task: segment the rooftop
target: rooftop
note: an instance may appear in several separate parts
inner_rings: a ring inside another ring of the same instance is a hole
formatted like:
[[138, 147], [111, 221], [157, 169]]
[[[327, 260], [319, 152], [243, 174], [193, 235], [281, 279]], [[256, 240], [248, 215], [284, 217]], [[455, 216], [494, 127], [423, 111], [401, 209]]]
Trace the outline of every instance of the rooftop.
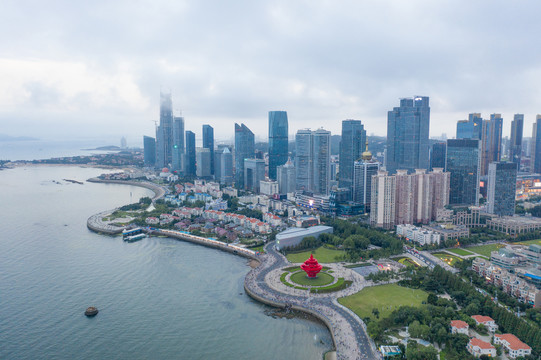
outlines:
[[509, 347], [513, 350], [528, 349], [526, 350], [531, 349], [531, 347], [519, 340], [515, 335], [511, 334], [495, 334], [495, 337], [497, 337], [509, 343]]
[[467, 328], [470, 326], [467, 323], [461, 320], [452, 320], [451, 322], [451, 326], [455, 328]]
[[487, 316], [477, 315], [472, 315], [474, 316], [470, 316], [474, 319], [479, 323], [494, 322], [494, 321], [491, 317]]
[[482, 349], [495, 349], [495, 347], [489, 343], [484, 341], [477, 338], [472, 338], [471, 340], [470, 338], [470, 343], [472, 346], [476, 346]]

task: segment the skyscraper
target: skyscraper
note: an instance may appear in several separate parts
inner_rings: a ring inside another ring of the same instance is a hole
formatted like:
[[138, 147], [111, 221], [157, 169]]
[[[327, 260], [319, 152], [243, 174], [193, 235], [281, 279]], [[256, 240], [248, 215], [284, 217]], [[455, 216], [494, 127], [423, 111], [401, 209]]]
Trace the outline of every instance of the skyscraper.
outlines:
[[250, 129], [243, 124], [239, 125], [235, 122], [235, 180], [236, 184], [235, 185], [238, 190], [244, 188], [244, 163], [245, 159], [253, 158], [255, 150], [255, 144], [254, 135]]
[[515, 114], [513, 120], [511, 124], [511, 134], [509, 152], [509, 160], [517, 164], [518, 170], [520, 170], [521, 159], [522, 155], [522, 140], [523, 136], [524, 116], [523, 114]]
[[232, 154], [228, 147], [226, 147], [222, 150], [218, 150], [215, 154], [215, 176], [216, 180], [223, 184], [230, 185], [233, 181], [233, 159]]
[[210, 162], [209, 167], [210, 175], [214, 175], [215, 171], [214, 147], [214, 135], [213, 128], [209, 125], [204, 125], [202, 126], [203, 138], [203, 148], [205, 148], [209, 149], [210, 155]]
[[438, 143], [434, 143], [431, 150], [430, 157], [430, 168], [431, 170], [435, 168], [445, 168], [446, 145], [446, 143], [444, 142], [440, 142]]
[[339, 187], [349, 189], [351, 194], [353, 189], [354, 167], [354, 162], [360, 159], [366, 143], [366, 132], [360, 120], [344, 120], [342, 123], [342, 133], [340, 145], [339, 164]]
[[451, 172], [450, 183], [450, 187], [449, 204], [474, 205], [478, 206], [479, 202], [479, 176], [480, 156], [479, 140], [469, 139], [448, 139], [447, 144], [446, 171]]
[[297, 131], [295, 139], [296, 151], [295, 163], [296, 173], [296, 179], [297, 189], [311, 191], [313, 182], [313, 169], [312, 165], [313, 157], [312, 153], [313, 149], [312, 140], [312, 131], [308, 129], [302, 129]]
[[186, 146], [185, 159], [185, 168], [184, 172], [186, 176], [196, 176], [196, 145], [195, 134], [191, 131], [185, 131], [186, 139], [186, 143], [185, 141]]
[[354, 162], [353, 185], [353, 201], [360, 204], [363, 204], [365, 213], [370, 212], [371, 200], [371, 194], [372, 176], [377, 175], [380, 165], [378, 161], [372, 158], [372, 154], [368, 150], [368, 145], [366, 142], [366, 150], [362, 154], [362, 158]]
[[172, 161], [172, 169], [178, 171], [182, 171], [183, 167], [182, 163], [182, 159], [184, 154], [184, 117], [174, 117], [173, 124], [173, 138]]
[[286, 163], [277, 167], [277, 175], [279, 186], [279, 194], [284, 195], [290, 193], [295, 192], [296, 188], [296, 170], [290, 158]]
[[245, 159], [244, 164], [244, 179], [245, 189], [252, 192], [259, 193], [260, 187], [260, 181], [265, 179], [265, 161], [261, 159]]
[[211, 162], [211, 154], [210, 149], [206, 148], [196, 148], [196, 174], [198, 177], [207, 178], [211, 176], [210, 166]]
[[317, 129], [313, 134], [313, 148], [312, 152], [313, 156], [313, 192], [317, 194], [328, 195], [330, 191], [330, 146], [331, 132], [323, 129]]
[[501, 216], [510, 216], [514, 215], [515, 211], [516, 181], [517, 177], [517, 164], [513, 162], [493, 162], [489, 164], [488, 179], [487, 206], [488, 213], [495, 214]]
[[285, 164], [288, 159], [288, 120], [286, 111], [269, 111], [268, 117], [269, 127], [269, 178], [275, 180], [277, 177], [277, 167]]
[[490, 120], [484, 120], [482, 126], [481, 149], [481, 168], [480, 173], [482, 177], [488, 174], [488, 165], [492, 162], [499, 161], [501, 160], [502, 138], [502, 134], [503, 120], [500, 114], [491, 114]]
[[156, 143], [154, 137], [144, 136], [144, 166], [147, 167], [153, 167], [155, 166], [156, 158]]
[[160, 123], [157, 129], [156, 139], [157, 139], [156, 163], [158, 168], [162, 168], [168, 166], [172, 163], [173, 135], [173, 115], [171, 94], [160, 93]]
[[391, 174], [395, 173], [397, 169], [405, 169], [412, 173], [417, 169], [428, 169], [429, 165], [429, 131], [430, 115], [429, 98], [427, 97], [417, 96], [413, 98], [405, 98], [400, 100], [400, 107], [396, 107], [391, 111], [388, 112], [387, 143], [385, 162], [387, 171]]
[[482, 124], [483, 120], [480, 113], [470, 113], [468, 120], [461, 120], [457, 122], [457, 126], [456, 137], [458, 139], [476, 139], [480, 140], [481, 136]]
[[395, 207], [396, 181], [396, 177], [393, 175], [388, 175], [388, 171], [379, 170], [377, 174], [372, 177], [371, 193], [371, 204], [370, 219], [371, 225], [388, 229], [394, 228], [395, 224], [395, 218], [396, 214]]
[[533, 161], [533, 173], [541, 173], [541, 115], [536, 115], [536, 121], [533, 126], [533, 135], [532, 133], [533, 138], [534, 146], [533, 144], [534, 152], [532, 155]]

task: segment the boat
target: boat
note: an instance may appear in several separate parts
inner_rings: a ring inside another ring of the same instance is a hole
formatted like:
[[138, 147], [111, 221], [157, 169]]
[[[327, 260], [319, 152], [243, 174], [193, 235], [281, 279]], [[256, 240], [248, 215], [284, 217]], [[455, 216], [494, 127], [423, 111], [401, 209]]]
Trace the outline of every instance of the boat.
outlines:
[[88, 317], [92, 317], [98, 314], [98, 309], [95, 307], [92, 306], [87, 308], [84, 314]]
[[142, 239], [148, 236], [144, 233], [142, 228], [138, 227], [139, 228], [128, 229], [130, 230], [125, 230], [122, 232], [123, 236], [123, 240], [127, 242], [134, 242]]
[[125, 237], [122, 239], [126, 242], [135, 242], [147, 237], [147, 235], [143, 233], [141, 233], [139, 234], [133, 235]]

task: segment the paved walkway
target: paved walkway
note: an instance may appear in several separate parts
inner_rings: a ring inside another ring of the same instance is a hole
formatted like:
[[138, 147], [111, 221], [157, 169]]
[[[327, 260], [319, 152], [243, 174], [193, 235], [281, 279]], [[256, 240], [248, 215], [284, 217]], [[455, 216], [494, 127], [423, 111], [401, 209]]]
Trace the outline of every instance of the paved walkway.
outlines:
[[279, 306], [292, 307], [297, 307], [312, 313], [323, 320], [327, 325], [332, 333], [337, 353], [337, 359], [381, 359], [380, 355], [376, 350], [374, 344], [367, 334], [365, 325], [359, 317], [336, 301], [336, 297], [352, 294], [370, 284], [354, 271], [344, 268], [337, 264], [326, 265], [334, 270], [333, 276], [341, 277], [354, 280], [353, 286], [336, 293], [320, 294], [313, 294], [306, 290], [295, 289], [283, 285], [280, 281], [281, 268], [292, 265], [282, 255], [274, 251], [274, 243], [265, 246], [266, 254], [260, 256], [261, 265], [249, 272], [245, 279], [245, 288], [257, 296], [267, 300]]

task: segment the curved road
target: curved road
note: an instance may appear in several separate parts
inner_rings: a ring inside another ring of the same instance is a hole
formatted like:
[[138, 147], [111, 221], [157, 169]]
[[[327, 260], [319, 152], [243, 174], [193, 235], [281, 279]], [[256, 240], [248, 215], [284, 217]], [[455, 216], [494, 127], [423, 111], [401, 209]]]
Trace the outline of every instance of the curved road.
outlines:
[[313, 296], [297, 296], [283, 293], [275, 290], [268, 285], [265, 280], [266, 275], [272, 271], [290, 264], [281, 254], [277, 253], [272, 243], [265, 246], [266, 254], [260, 256], [261, 265], [249, 272], [245, 280], [245, 286], [258, 296], [273, 302], [289, 306], [296, 306], [307, 309], [318, 314], [327, 321], [331, 328], [337, 353], [337, 359], [381, 359], [381, 355], [376, 350], [373, 343], [367, 334], [364, 323], [353, 313], [339, 304], [334, 298], [332, 294]]

